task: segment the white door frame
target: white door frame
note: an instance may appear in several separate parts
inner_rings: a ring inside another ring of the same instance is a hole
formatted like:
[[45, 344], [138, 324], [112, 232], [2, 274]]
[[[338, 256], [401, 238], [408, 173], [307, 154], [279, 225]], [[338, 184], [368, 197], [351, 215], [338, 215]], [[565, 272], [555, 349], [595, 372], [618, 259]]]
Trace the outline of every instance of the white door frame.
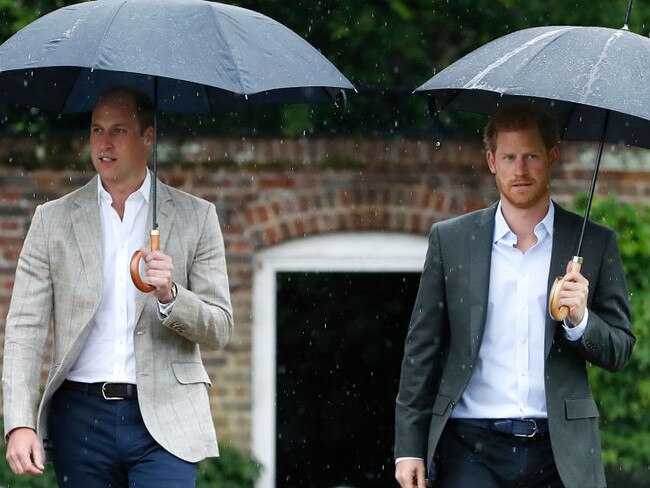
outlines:
[[262, 250], [253, 257], [253, 297], [252, 364], [252, 454], [264, 467], [255, 488], [274, 488], [276, 455], [275, 451], [276, 431], [276, 297], [277, 288], [276, 273], [282, 272], [422, 272], [428, 239], [422, 236], [398, 233], [380, 232], [354, 232], [329, 234], [298, 239]]

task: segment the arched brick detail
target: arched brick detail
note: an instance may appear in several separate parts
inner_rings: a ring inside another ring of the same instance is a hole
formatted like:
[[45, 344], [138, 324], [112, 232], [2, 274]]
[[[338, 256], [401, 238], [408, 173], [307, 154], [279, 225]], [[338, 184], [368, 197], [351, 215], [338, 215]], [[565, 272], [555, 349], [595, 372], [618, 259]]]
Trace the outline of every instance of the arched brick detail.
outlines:
[[322, 187], [297, 187], [291, 192], [286, 191], [261, 194], [257, 199], [250, 201], [240, 215], [234, 216], [235, 227], [244, 229], [243, 236], [249, 247], [250, 251], [298, 238], [332, 232], [361, 231], [389, 231], [426, 235], [434, 222], [491, 204], [491, 199], [478, 197], [474, 192], [432, 188], [423, 184], [384, 183], [372, 185], [358, 183], [334, 188]]

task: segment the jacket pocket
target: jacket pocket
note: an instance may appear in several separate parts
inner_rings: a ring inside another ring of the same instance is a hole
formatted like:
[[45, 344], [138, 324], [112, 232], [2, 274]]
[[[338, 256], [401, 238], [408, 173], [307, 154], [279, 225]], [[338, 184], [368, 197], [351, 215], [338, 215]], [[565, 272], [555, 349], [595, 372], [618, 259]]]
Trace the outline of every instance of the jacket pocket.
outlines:
[[178, 382], [182, 384], [187, 384], [204, 383], [211, 386], [212, 384], [202, 363], [172, 363], [172, 369]]
[[565, 411], [567, 420], [583, 419], [588, 418], [595, 418], [599, 417], [599, 411], [593, 398], [586, 398], [582, 399], [565, 399]]

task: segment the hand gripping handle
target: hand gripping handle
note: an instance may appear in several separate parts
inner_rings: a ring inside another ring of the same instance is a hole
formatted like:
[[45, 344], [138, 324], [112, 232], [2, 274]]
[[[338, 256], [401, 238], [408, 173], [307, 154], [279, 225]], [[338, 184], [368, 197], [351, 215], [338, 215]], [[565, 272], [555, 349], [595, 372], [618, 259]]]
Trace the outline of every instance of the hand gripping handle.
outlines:
[[[565, 280], [565, 276], [560, 276], [555, 279], [549, 294], [549, 313], [552, 318], [557, 321], [563, 321], [569, 313], [569, 308], [566, 306], [559, 306], [560, 292], [563, 284]], [[578, 256], [573, 256], [573, 265], [572, 270], [579, 273], [583, 262], [583, 258]]]
[[[139, 268], [141, 259], [143, 254], [142, 251], [138, 250], [133, 255], [130, 262], [130, 272], [133, 283], [139, 290], [145, 293], [153, 292], [154, 287], [144, 282], [141, 278]], [[156, 251], [160, 249], [160, 234], [159, 230], [155, 229], [150, 232], [151, 242], [151, 250]]]

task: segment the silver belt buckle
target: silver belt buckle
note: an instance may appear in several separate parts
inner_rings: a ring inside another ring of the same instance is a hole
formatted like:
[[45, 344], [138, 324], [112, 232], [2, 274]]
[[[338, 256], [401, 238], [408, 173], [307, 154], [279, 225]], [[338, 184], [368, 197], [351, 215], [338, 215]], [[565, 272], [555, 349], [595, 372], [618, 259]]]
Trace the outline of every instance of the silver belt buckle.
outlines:
[[111, 397], [107, 396], [106, 391], [106, 386], [113, 383], [108, 382], [104, 382], [106, 383], [103, 383], [101, 389], [103, 398], [106, 400], [122, 400], [125, 398], [114, 396], [116, 397]]
[[521, 434], [515, 433], [514, 436], [519, 437], [531, 438], [535, 436], [538, 432], [537, 422], [533, 419], [517, 419], [518, 421], [523, 422], [528, 422], [532, 423], [533, 426], [533, 430], [531, 434]]

